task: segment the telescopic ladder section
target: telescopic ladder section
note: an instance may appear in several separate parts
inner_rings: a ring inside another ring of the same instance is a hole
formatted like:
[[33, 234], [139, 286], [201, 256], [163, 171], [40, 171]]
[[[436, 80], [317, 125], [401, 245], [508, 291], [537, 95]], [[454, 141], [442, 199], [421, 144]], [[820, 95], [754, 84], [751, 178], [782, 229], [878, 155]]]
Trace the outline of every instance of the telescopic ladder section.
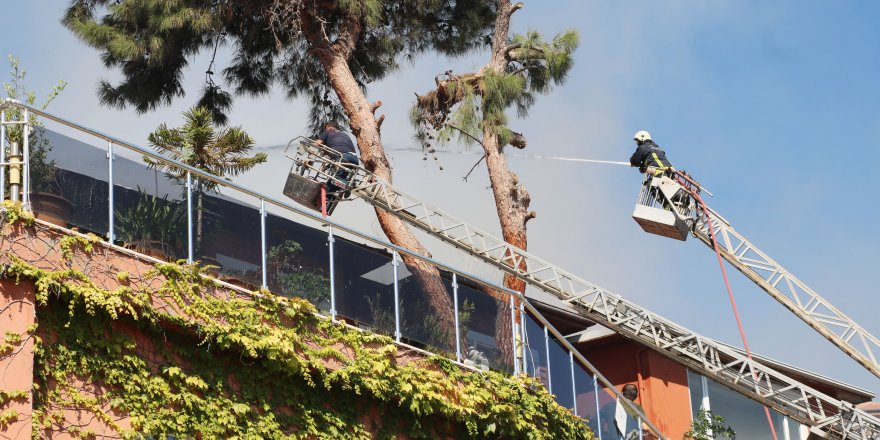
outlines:
[[[362, 169], [358, 169], [357, 174], [350, 182], [350, 193], [396, 216], [414, 226], [560, 299], [589, 320], [605, 326], [630, 339], [651, 347], [659, 352], [720, 383], [811, 427], [813, 432], [826, 438], [880, 440], [880, 421], [849, 403], [831, 397], [744, 356], [735, 350], [697, 334], [603, 288], [580, 278], [527, 252], [426, 204]], [[302, 143], [294, 158], [293, 171], [328, 161], [321, 149], [309, 143]], [[319, 174], [328, 177], [336, 174], [326, 169]], [[338, 163], [340, 168], [349, 168], [348, 164]]]
[[647, 232], [670, 236], [661, 232], [670, 230], [670, 225], [686, 223], [693, 235], [714, 250], [709, 228], [710, 223], [718, 243], [720, 254], [725, 260], [805, 322], [872, 373], [880, 378], [880, 365], [877, 358], [880, 353], [880, 340], [871, 334], [771, 258], [733, 228], [727, 220], [706, 205], [705, 216], [699, 206], [702, 202], [699, 185], [686, 175], [676, 174], [672, 178], [665, 176], [658, 178], [646, 177], [633, 216]]

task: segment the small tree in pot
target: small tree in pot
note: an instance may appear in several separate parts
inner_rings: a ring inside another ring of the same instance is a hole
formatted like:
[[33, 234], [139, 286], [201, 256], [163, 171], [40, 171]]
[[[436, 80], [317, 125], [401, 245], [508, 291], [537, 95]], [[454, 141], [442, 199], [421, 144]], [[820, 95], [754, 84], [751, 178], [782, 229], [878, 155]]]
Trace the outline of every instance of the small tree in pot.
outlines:
[[[214, 125], [211, 111], [204, 107], [195, 107], [183, 112], [184, 124], [178, 128], [169, 128], [164, 123], [148, 136], [150, 146], [172, 159], [220, 177], [234, 176], [246, 171], [267, 160], [266, 153], [259, 153], [252, 156], [247, 155], [255, 142], [241, 127], [233, 127], [217, 130]], [[196, 179], [194, 190], [197, 204], [195, 225], [196, 229], [194, 244], [196, 253], [200, 255], [203, 240], [204, 218], [204, 193], [217, 191], [217, 183], [202, 179]], [[145, 157], [144, 159], [151, 167], [161, 170], [179, 183], [186, 182], [186, 172], [176, 168], [171, 168], [164, 164]]]
[[[73, 208], [71, 203], [59, 195], [61, 187], [58, 182], [58, 171], [55, 165], [55, 161], [48, 158], [48, 153], [52, 150], [52, 146], [45, 134], [45, 129], [36, 116], [30, 113], [28, 119], [31, 130], [29, 137], [29, 183], [33, 207], [38, 217], [65, 227]], [[7, 97], [32, 106], [38, 106], [36, 92], [27, 89], [24, 84], [28, 72], [21, 67], [19, 58], [8, 54], [10, 65], [10, 81], [2, 83]], [[6, 137], [8, 144], [17, 143], [22, 149], [24, 146], [24, 125], [17, 124], [7, 126]], [[44, 101], [38, 107], [45, 110], [67, 85], [66, 81], [59, 81], [47, 95]], [[24, 119], [24, 111], [16, 106], [6, 110], [6, 121], [20, 121]]]

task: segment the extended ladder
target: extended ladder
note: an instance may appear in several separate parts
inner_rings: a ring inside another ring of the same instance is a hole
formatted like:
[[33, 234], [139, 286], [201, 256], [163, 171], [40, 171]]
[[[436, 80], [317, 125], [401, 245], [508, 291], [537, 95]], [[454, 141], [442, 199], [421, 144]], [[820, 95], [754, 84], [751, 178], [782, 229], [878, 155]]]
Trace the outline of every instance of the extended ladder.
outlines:
[[[603, 325], [632, 340], [640, 342], [738, 392], [809, 426], [815, 433], [829, 438], [874, 440], [880, 438], [880, 421], [848, 403], [831, 397], [744, 356], [735, 350], [695, 333], [601, 287], [580, 278], [527, 252], [426, 204], [359, 167], [356, 174], [349, 183], [350, 193], [402, 219], [412, 225], [560, 299], [589, 320]], [[294, 158], [294, 168], [302, 170], [312, 178], [330, 178], [336, 174], [332, 169], [313, 167], [309, 164], [328, 160], [320, 149], [303, 142]], [[339, 162], [338, 168], [352, 169], [350, 165]]]
[[684, 240], [689, 230], [696, 237], [714, 250], [709, 228], [711, 222], [721, 256], [739, 271], [852, 358], [875, 375], [880, 377], [880, 365], [877, 358], [880, 353], [880, 340], [871, 334], [771, 258], [733, 228], [727, 220], [706, 205], [705, 215], [698, 207], [702, 202], [699, 185], [686, 175], [678, 174], [671, 177], [653, 178], [647, 174], [633, 216], [646, 231], [660, 235]]

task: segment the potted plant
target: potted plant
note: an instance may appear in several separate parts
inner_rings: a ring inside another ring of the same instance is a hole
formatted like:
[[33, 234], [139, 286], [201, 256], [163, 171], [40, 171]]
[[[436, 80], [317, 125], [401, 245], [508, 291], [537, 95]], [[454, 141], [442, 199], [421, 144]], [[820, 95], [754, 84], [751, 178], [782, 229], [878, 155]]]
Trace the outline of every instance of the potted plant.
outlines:
[[138, 188], [138, 199], [129, 209], [115, 211], [116, 224], [119, 229], [118, 239], [133, 249], [151, 256], [163, 258], [173, 256], [176, 250], [181, 248], [183, 232], [186, 224], [186, 211], [179, 203], [167, 201], [167, 195], [161, 198], [153, 196]]
[[[29, 115], [29, 124], [32, 130], [29, 134], [30, 199], [32, 208], [36, 217], [61, 226], [67, 226], [73, 210], [73, 204], [61, 196], [60, 174], [53, 160], [48, 159], [48, 154], [52, 148], [50, 141], [45, 135], [45, 129], [34, 115]], [[18, 100], [32, 106], [36, 106], [36, 93], [28, 90], [23, 85], [27, 72], [21, 68], [19, 59], [9, 54], [11, 81], [2, 83], [8, 98]], [[16, 143], [23, 147], [25, 125], [10, 125], [6, 131], [6, 140], [9, 144]], [[52, 89], [40, 107], [44, 109], [53, 101], [66, 86], [66, 82], [60, 81]], [[14, 107], [7, 110], [7, 120], [20, 120], [24, 118], [24, 111]]]

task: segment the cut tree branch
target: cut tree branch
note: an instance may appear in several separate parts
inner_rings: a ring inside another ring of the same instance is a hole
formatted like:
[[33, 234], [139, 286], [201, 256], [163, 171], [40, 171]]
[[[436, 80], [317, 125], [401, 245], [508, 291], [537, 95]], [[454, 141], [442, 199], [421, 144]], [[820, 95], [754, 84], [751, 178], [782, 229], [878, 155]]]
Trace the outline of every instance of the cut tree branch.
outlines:
[[484, 153], [481, 157], [471, 168], [468, 172], [462, 179], [466, 182], [471, 173], [475, 170], [478, 165], [486, 158], [486, 153]]
[[517, 2], [516, 4], [512, 5], [510, 9], [507, 13], [508, 19], [514, 13], [518, 10], [524, 7], [524, 3], [522, 2]]

